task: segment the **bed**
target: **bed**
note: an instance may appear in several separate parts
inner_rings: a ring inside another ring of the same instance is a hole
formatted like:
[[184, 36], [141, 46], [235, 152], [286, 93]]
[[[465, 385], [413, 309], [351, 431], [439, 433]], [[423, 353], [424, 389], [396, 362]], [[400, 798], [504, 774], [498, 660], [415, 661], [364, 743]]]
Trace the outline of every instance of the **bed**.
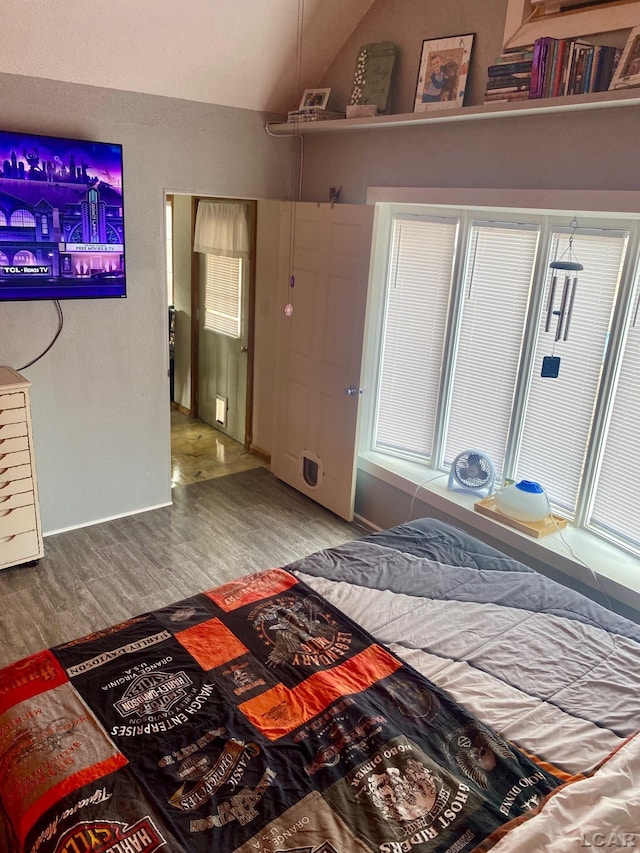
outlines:
[[425, 518], [312, 555], [287, 566], [258, 572], [111, 628], [33, 655], [0, 671], [0, 791], [2, 810], [0, 848], [8, 853], [284, 853], [405, 853], [493, 851], [582, 851], [590, 846], [640, 850], [640, 627], [505, 556], [459, 530]]

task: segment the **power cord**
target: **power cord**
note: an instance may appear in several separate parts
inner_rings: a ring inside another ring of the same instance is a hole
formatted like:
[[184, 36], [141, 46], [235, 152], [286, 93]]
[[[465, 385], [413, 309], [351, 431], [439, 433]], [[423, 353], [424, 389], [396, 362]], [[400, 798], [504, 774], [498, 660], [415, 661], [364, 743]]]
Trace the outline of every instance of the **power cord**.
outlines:
[[413, 513], [413, 509], [416, 498], [418, 493], [423, 487], [436, 480], [444, 477], [449, 476], [445, 473], [441, 473], [441, 474], [434, 476], [427, 480], [417, 485], [412, 498], [409, 513], [403, 524], [405, 524], [410, 521]]
[[589, 572], [595, 583], [596, 588], [604, 600], [607, 607], [611, 612], [616, 612], [613, 607], [610, 599], [608, 595], [604, 590], [601, 584], [598, 576], [592, 567], [584, 560], [577, 555], [573, 548], [566, 540], [559, 525], [556, 517], [553, 512], [547, 493], [545, 491], [545, 496], [547, 501], [548, 515], [551, 519], [556, 529], [560, 539], [575, 561], [584, 566]]
[[290, 122], [295, 131], [291, 133], [273, 133], [270, 129], [272, 125], [280, 124], [277, 122], [267, 122], [264, 127], [266, 133], [275, 138], [298, 138], [300, 145], [300, 151], [298, 175], [297, 200], [300, 201], [302, 197], [302, 186], [304, 163], [304, 136], [296, 131], [299, 124], [298, 122]]
[[46, 348], [36, 357], [26, 364], [17, 370], [20, 372], [31, 366], [41, 359], [50, 351], [58, 338], [62, 330], [64, 322], [63, 313], [59, 300], [53, 300], [57, 310], [59, 323], [58, 328], [53, 338]]

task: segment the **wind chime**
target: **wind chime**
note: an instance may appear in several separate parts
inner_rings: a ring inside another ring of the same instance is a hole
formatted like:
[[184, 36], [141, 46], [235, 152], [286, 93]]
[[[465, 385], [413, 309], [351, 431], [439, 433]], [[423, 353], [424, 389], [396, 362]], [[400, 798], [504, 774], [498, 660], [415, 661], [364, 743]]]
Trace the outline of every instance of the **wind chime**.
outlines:
[[[555, 344], [560, 341], [567, 341], [578, 282], [578, 272], [584, 270], [584, 266], [577, 260], [573, 248], [573, 239], [578, 227], [578, 221], [575, 216], [570, 224], [572, 230], [568, 242], [568, 246], [559, 259], [552, 261], [549, 265], [552, 275], [547, 306], [545, 325], [545, 332], [549, 333], [553, 316], [557, 317], [552, 354], [543, 358], [541, 377], [557, 378], [560, 365], [560, 357], [555, 355]], [[564, 272], [564, 280], [559, 308], [554, 308], [556, 293], [559, 289], [558, 284], [558, 278], [562, 276]]]

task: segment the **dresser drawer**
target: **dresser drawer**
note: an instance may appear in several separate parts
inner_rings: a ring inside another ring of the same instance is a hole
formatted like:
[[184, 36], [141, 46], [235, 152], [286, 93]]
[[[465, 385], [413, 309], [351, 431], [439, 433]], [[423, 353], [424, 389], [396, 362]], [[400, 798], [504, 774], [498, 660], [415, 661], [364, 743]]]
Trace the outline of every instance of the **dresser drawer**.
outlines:
[[22, 480], [32, 477], [31, 464], [19, 464], [11, 467], [0, 467], [0, 490], [12, 482]]
[[0, 433], [0, 464], [5, 454], [12, 454], [22, 450], [29, 451], [29, 443], [26, 434], [21, 436], [4, 438]]
[[18, 407], [16, 408], [11, 408], [3, 410], [0, 407], [0, 425], [14, 424], [19, 422], [26, 423], [27, 417], [27, 410], [23, 407]]
[[5, 495], [0, 491], [0, 523], [3, 516], [2, 514], [8, 510], [29, 506], [33, 506], [35, 502], [35, 496], [33, 491], [24, 491]]
[[37, 529], [36, 518], [35, 505], [23, 507], [5, 510], [0, 509], [0, 541], [5, 537], [24, 532]]
[[18, 452], [0, 453], [0, 481], [7, 479], [15, 479], [4, 475], [4, 472], [12, 468], [26, 464], [30, 464], [31, 459], [29, 450], [24, 450]]
[[12, 409], [25, 408], [25, 394], [22, 392], [15, 392], [6, 394], [0, 394], [0, 413], [7, 410]]
[[21, 421], [3, 424], [0, 424], [0, 441], [6, 440], [8, 438], [13, 438], [23, 436], [27, 436], [27, 424], [25, 420]]
[[35, 529], [27, 532], [11, 535], [4, 538], [0, 538], [0, 568], [25, 562], [42, 557], [38, 535]]
[[[34, 493], [34, 479], [30, 476], [30, 472], [25, 472], [22, 477], [12, 480], [4, 481], [0, 480], [0, 502], [8, 496], [28, 492]], [[19, 469], [29, 468], [29, 466], [19, 466]]]

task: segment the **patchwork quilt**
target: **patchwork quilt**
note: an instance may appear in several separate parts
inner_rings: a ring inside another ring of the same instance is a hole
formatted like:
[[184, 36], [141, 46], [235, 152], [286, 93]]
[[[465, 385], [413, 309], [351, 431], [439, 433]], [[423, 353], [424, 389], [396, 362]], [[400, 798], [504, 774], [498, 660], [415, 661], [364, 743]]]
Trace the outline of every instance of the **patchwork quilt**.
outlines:
[[[284, 568], [256, 573], [97, 633], [48, 650], [0, 670], [0, 795], [4, 817], [0, 848], [8, 853], [210, 853], [411, 853], [532, 850], [580, 850], [604, 828], [635, 844], [640, 752], [637, 738], [640, 632], [637, 627], [450, 528], [421, 522], [317, 554]], [[610, 804], [607, 818], [592, 812], [605, 795]], [[614, 811], [624, 803], [632, 818], [618, 821]]]

